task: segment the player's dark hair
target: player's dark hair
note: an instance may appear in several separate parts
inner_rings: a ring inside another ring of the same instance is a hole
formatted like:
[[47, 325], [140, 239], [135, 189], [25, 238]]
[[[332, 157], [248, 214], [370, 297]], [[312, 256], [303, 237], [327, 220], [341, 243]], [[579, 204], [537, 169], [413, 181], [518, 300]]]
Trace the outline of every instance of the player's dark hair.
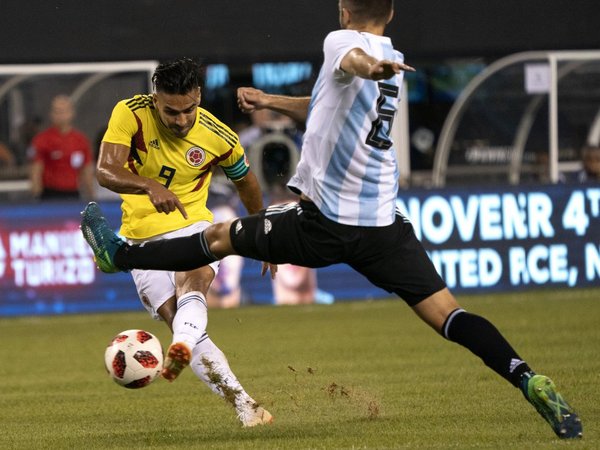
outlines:
[[183, 58], [178, 60], [163, 63], [157, 66], [152, 76], [152, 80], [155, 91], [158, 91], [173, 95], [185, 95], [194, 89], [199, 87], [201, 82], [201, 73], [199, 64], [188, 58]]
[[351, 11], [355, 20], [366, 23], [371, 21], [380, 22], [387, 22], [389, 15], [393, 8], [393, 0], [342, 0], [342, 6]]

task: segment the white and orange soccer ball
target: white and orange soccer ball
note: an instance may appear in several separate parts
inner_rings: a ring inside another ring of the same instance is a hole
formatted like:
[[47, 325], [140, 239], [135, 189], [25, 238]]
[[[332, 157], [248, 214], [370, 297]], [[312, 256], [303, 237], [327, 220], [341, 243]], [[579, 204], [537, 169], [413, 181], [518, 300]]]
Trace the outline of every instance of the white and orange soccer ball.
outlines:
[[161, 344], [157, 337], [147, 331], [136, 329], [131, 329], [119, 333], [112, 339], [105, 352], [105, 366], [112, 379], [121, 386], [134, 389], [147, 386], [160, 375], [163, 365], [163, 352]]

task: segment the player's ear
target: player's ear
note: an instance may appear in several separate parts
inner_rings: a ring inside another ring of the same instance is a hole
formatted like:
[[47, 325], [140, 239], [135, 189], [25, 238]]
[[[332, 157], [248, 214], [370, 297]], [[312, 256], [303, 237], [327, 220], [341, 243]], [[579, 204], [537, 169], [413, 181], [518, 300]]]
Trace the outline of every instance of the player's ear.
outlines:
[[351, 17], [351, 12], [349, 9], [342, 7], [340, 11], [340, 24], [342, 28], [346, 28], [346, 27], [350, 21]]
[[156, 93], [155, 91], [152, 95], [152, 98], [154, 106], [157, 107], [157, 100], [158, 98]]
[[394, 16], [394, 10], [393, 8], [390, 12], [388, 19], [386, 22], [386, 25], [390, 23], [392, 20]]

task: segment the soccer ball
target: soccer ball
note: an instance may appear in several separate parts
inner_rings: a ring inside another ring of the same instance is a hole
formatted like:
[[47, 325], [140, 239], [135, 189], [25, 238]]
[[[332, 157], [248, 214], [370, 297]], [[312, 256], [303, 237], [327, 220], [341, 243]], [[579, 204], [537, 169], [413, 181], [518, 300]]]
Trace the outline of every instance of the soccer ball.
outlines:
[[163, 365], [163, 353], [161, 345], [157, 337], [147, 331], [136, 329], [132, 329], [121, 332], [114, 337], [106, 349], [105, 354], [105, 367], [109, 374], [116, 383], [127, 388], [140, 388], [148, 385], [160, 375]]

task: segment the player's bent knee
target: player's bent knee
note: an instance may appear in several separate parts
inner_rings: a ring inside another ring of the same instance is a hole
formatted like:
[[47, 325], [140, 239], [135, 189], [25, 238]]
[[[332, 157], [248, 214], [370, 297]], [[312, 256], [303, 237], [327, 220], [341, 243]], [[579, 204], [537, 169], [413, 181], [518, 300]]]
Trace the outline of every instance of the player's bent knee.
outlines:
[[189, 292], [198, 291], [205, 296], [215, 276], [214, 270], [209, 266], [204, 266], [200, 268], [185, 272], [175, 272], [175, 281], [176, 297], [178, 298]]
[[413, 308], [417, 315], [437, 331], [440, 332], [445, 321], [449, 314], [460, 306], [450, 291], [446, 287], [415, 305]]

